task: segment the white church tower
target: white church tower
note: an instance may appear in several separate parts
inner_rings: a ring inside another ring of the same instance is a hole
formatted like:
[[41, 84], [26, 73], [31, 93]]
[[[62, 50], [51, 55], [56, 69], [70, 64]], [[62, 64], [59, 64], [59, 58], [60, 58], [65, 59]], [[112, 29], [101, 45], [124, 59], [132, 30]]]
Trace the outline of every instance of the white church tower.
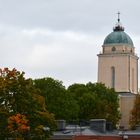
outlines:
[[120, 13], [118, 13], [118, 21], [112, 32], [106, 37], [102, 46], [102, 53], [98, 54], [98, 82], [104, 83], [107, 87], [114, 88], [116, 92], [118, 92], [120, 96], [120, 109], [122, 117], [121, 120], [120, 125], [122, 125], [126, 128], [128, 128], [129, 122], [130, 112], [133, 107], [134, 99], [134, 95], [138, 93], [138, 57], [135, 53], [135, 50], [133, 42], [129, 35], [124, 32], [124, 28], [121, 25], [120, 20], [120, 16], [119, 18]]

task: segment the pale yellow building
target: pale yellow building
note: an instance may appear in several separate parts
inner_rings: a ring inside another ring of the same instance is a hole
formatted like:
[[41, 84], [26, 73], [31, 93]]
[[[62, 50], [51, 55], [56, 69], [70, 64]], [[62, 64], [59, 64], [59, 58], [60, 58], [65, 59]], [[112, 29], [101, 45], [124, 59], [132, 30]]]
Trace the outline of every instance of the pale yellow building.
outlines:
[[118, 14], [118, 21], [112, 32], [106, 37], [102, 46], [102, 51], [98, 56], [98, 82], [102, 82], [103, 83], [108, 87], [113, 88], [119, 93], [120, 101], [120, 106], [121, 116], [120, 125], [124, 126], [126, 129], [129, 128], [129, 123], [130, 111], [132, 110], [134, 102], [135, 96], [138, 92], [138, 57], [135, 53], [135, 48], [132, 40], [129, 36], [129, 35], [124, 32], [124, 28], [121, 26], [119, 16]]

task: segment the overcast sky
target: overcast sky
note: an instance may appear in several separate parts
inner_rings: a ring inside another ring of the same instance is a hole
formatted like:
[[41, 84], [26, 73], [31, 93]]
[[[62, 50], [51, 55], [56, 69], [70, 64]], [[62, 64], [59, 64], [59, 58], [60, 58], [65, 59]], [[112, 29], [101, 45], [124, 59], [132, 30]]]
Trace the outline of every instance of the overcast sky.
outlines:
[[[101, 47], [106, 36], [111, 32], [113, 27], [117, 21], [117, 12], [120, 11], [121, 13], [121, 24], [125, 27], [125, 31], [132, 39], [136, 49], [136, 53], [140, 56], [140, 1], [138, 0], [76, 0], [0, 0], [0, 67], [2, 68], [7, 67], [11, 68], [15, 68], [26, 73], [26, 77], [35, 78], [51, 77], [55, 79], [61, 80], [67, 86], [74, 83], [78, 83], [97, 82], [97, 77], [98, 61], [97, 54], [101, 51]], [[140, 67], [139, 72], [140, 74]]]

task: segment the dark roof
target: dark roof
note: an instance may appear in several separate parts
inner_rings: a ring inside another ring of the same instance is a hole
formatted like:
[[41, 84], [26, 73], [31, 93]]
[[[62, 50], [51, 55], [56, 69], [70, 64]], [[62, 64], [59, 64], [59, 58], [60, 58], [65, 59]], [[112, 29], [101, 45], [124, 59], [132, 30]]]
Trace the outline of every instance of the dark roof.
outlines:
[[136, 96], [136, 94], [129, 92], [119, 92], [118, 94], [121, 96], [128, 96], [133, 97], [131, 96]]

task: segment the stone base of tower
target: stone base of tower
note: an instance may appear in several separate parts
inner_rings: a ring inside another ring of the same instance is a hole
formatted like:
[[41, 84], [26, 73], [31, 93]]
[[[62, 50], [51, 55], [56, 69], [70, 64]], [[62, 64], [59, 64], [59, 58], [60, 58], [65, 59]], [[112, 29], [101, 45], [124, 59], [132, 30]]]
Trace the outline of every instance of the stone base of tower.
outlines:
[[131, 112], [133, 108], [136, 96], [137, 95], [129, 92], [124, 93], [123, 91], [123, 93], [119, 93], [119, 103], [120, 107], [121, 117], [119, 124], [119, 126], [124, 128], [125, 129], [130, 129], [129, 121], [130, 119]]

